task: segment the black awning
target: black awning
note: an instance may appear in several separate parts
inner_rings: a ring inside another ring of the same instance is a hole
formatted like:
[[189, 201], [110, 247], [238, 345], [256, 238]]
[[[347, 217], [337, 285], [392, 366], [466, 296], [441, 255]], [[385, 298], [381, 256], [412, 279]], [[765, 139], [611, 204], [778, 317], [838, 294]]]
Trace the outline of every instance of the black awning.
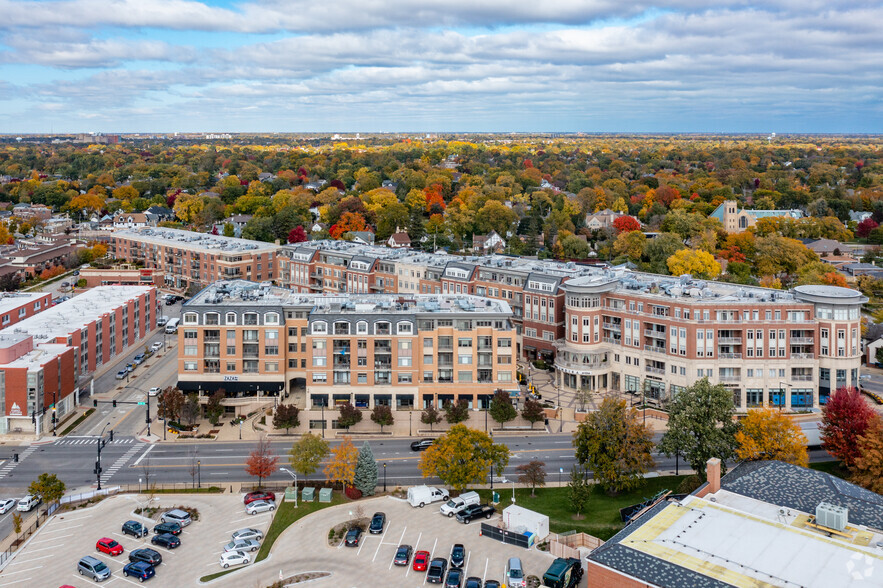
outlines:
[[196, 392], [200, 390], [207, 392], [214, 392], [219, 389], [223, 389], [229, 394], [251, 394], [256, 395], [259, 389], [262, 393], [277, 393], [285, 390], [286, 386], [285, 381], [277, 382], [248, 382], [228, 381], [224, 382], [210, 381], [206, 382], [188, 381], [178, 381], [177, 386], [183, 393]]

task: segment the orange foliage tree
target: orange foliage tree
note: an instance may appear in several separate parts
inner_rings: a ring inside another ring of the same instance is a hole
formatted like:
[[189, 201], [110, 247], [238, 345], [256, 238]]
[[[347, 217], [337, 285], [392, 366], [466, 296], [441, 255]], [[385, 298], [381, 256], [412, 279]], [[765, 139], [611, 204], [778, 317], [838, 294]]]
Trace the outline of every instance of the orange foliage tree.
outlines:
[[641, 226], [639, 222], [634, 217], [626, 215], [616, 218], [613, 222], [614, 228], [620, 233], [635, 231], [640, 230]]
[[332, 239], [341, 239], [347, 232], [356, 231], [364, 231], [367, 226], [365, 219], [360, 213], [350, 212], [346, 212], [341, 217], [338, 222], [329, 229], [329, 233]]
[[248, 474], [259, 478], [259, 486], [262, 482], [263, 478], [269, 477], [277, 468], [279, 458], [275, 455], [269, 442], [266, 437], [261, 437], [254, 449], [250, 454], [246, 461], [246, 465], [245, 469]]

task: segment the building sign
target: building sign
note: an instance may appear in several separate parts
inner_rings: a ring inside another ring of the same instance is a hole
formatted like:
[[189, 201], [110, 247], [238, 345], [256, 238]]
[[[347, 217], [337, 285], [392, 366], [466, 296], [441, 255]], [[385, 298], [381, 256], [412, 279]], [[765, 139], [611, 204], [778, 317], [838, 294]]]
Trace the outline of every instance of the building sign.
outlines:
[[239, 376], [235, 375], [224, 375], [223, 380], [226, 381], [237, 381], [239, 380]]
[[17, 417], [23, 416], [21, 408], [18, 404], [14, 402], [10, 410], [9, 415], [10, 416], [19, 416]]

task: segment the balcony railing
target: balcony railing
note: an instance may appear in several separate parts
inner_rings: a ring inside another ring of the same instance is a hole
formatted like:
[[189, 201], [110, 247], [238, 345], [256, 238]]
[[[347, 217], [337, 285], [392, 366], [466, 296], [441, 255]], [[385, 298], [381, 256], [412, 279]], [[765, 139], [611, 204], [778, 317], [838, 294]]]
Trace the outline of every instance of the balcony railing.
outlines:
[[741, 359], [743, 354], [739, 353], [719, 353], [719, 359]]
[[718, 344], [742, 344], [742, 337], [718, 337]]
[[645, 366], [645, 371], [649, 373], [657, 374], [662, 375], [665, 373], [665, 369], [648, 366]]
[[742, 379], [740, 375], [727, 375], [725, 376], [720, 376], [719, 379], [722, 382], [738, 382]]
[[645, 345], [643, 350], [647, 351], [654, 352], [662, 354], [667, 354], [666, 348], [657, 346]]
[[603, 342], [615, 344], [617, 345], [621, 345], [621, 339], [617, 339], [608, 337], [606, 337], [602, 338]]
[[621, 325], [619, 324], [605, 322], [604, 324], [603, 322], [603, 328], [606, 329], [617, 331], [621, 331]]
[[645, 336], [657, 338], [666, 339], [666, 333], [664, 332], [659, 331], [655, 330], [645, 330], [644, 333]]
[[811, 353], [793, 353], [789, 356], [793, 359], [813, 359], [814, 357], [815, 356]]
[[789, 341], [793, 344], [814, 344], [814, 337], [792, 337]]
[[808, 382], [813, 380], [813, 376], [811, 375], [792, 375], [791, 380], [794, 381], [801, 381]]

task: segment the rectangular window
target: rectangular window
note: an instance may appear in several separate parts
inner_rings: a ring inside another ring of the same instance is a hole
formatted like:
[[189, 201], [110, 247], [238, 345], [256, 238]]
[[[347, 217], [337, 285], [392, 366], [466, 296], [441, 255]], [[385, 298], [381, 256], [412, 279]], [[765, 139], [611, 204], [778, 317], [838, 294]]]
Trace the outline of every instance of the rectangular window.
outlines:
[[471, 371], [458, 371], [457, 374], [459, 383], [471, 383], [473, 376]]

